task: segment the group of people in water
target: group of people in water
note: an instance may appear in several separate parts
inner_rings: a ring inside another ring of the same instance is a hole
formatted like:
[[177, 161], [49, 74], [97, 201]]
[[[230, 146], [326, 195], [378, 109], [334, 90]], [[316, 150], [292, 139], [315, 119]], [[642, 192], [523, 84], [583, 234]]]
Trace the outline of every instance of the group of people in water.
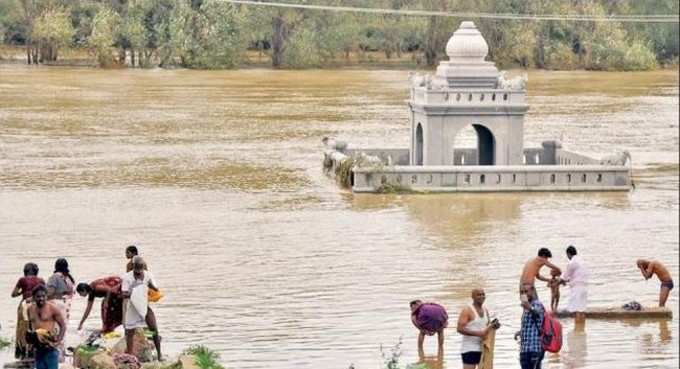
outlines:
[[[548, 310], [542, 304], [538, 296], [535, 285], [536, 280], [546, 283], [551, 292], [551, 312], [558, 312], [561, 285], [570, 285], [570, 295], [565, 311], [574, 314], [577, 323], [583, 324], [587, 307], [587, 291], [590, 272], [573, 245], [566, 248], [566, 254], [569, 261], [564, 272], [550, 261], [552, 254], [548, 248], [539, 249], [537, 256], [527, 261], [522, 271], [519, 283], [520, 301], [523, 311], [520, 330], [514, 335], [520, 346], [520, 365], [522, 369], [540, 369], [545, 352], [541, 335], [541, 326]], [[471, 291], [471, 303], [460, 310], [457, 325], [457, 332], [462, 335], [461, 358], [464, 369], [482, 369], [492, 367], [494, 333], [500, 326], [498, 320], [491, 317], [488, 310], [484, 307], [485, 293], [482, 288], [476, 288]], [[438, 334], [438, 356], [442, 356], [444, 341], [444, 330], [448, 325], [448, 315], [446, 309], [438, 303], [415, 300], [410, 303], [412, 322], [419, 332], [418, 341], [418, 350], [420, 357], [424, 357], [423, 346], [425, 336]], [[667, 268], [659, 261], [639, 259], [636, 264], [646, 281], [656, 275], [660, 282], [659, 306], [663, 308], [673, 287], [673, 281]], [[539, 273], [544, 266], [550, 269], [550, 277]]]
[[[151, 332], [158, 359], [162, 359], [160, 338], [155, 314], [147, 302], [158, 301], [162, 295], [137, 247], [133, 245], [126, 248], [125, 253], [127, 259], [126, 272], [118, 276], [107, 276], [88, 283], [76, 283], [69, 269], [68, 261], [62, 257], [55, 262], [54, 272], [46, 282], [38, 276], [39, 268], [37, 264], [30, 262], [24, 266], [24, 276], [18, 280], [11, 297], [22, 297], [18, 307], [15, 346], [15, 357], [20, 360], [26, 359], [33, 360], [35, 369], [56, 369], [65, 358], [64, 338], [69, 320], [72, 301], [76, 293], [83, 297], [87, 297], [87, 306], [78, 326], [78, 331], [83, 328], [84, 323], [90, 314], [96, 298], [102, 298], [101, 307], [101, 316], [102, 324], [99, 334], [105, 334], [114, 331], [118, 326], [124, 325], [127, 355], [136, 353], [134, 337], [137, 329], [147, 327]], [[143, 300], [136, 304], [131, 303], [131, 298]], [[144, 306], [140, 312], [139, 306]]]
[[[95, 299], [101, 298], [101, 334], [112, 332], [120, 325], [124, 325], [127, 353], [135, 354], [134, 336], [137, 329], [147, 327], [151, 332], [159, 360], [161, 359], [161, 341], [154, 311], [148, 306], [148, 302], [157, 301], [162, 296], [154, 279], [136, 246], [128, 246], [124, 252], [128, 261], [125, 273], [120, 276], [107, 276], [88, 283], [76, 284], [65, 258], [56, 260], [53, 273], [46, 282], [38, 276], [40, 267], [31, 261], [24, 266], [23, 277], [18, 280], [11, 296], [21, 298], [17, 313], [15, 356], [19, 359], [33, 358], [36, 369], [57, 369], [65, 354], [63, 341], [70, 315], [71, 302], [75, 294], [87, 298], [87, 305], [78, 326], [80, 331], [93, 308]], [[547, 311], [539, 299], [535, 287], [535, 280], [546, 282], [551, 291], [551, 311], [557, 311], [559, 304], [559, 289], [561, 285], [570, 285], [570, 297], [565, 310], [575, 314], [577, 322], [585, 320], [589, 271], [573, 245], [565, 249], [569, 262], [564, 272], [550, 261], [552, 254], [548, 248], [540, 248], [537, 255], [525, 263], [519, 282], [520, 301], [523, 309], [521, 329], [514, 337], [520, 341], [520, 362], [522, 369], [540, 369], [544, 353], [541, 341], [540, 327]], [[471, 291], [471, 303], [460, 310], [456, 331], [462, 335], [461, 356], [464, 369], [488, 368], [493, 356], [493, 333], [501, 326], [497, 319], [492, 319], [484, 304], [486, 295], [483, 289], [477, 287]], [[410, 302], [411, 320], [419, 331], [418, 351], [422, 358], [424, 337], [438, 334], [438, 353], [443, 353], [444, 330], [448, 325], [448, 314], [444, 307], [435, 303], [416, 300]], [[636, 265], [646, 280], [656, 275], [660, 282], [659, 306], [663, 308], [674, 285], [668, 269], [661, 262], [639, 259]], [[539, 273], [544, 266], [550, 269], [550, 277]]]

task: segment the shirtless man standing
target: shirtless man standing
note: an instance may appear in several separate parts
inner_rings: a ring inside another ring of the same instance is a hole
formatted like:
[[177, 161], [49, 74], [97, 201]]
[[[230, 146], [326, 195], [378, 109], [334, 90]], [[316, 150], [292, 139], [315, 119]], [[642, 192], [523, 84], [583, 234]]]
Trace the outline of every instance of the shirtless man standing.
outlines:
[[59, 365], [59, 351], [57, 348], [63, 340], [66, 326], [63, 316], [59, 308], [47, 301], [47, 289], [43, 284], [36, 286], [33, 290], [33, 298], [35, 303], [30, 306], [28, 312], [31, 329], [36, 341], [34, 345], [35, 353], [35, 369], [58, 369]]
[[521, 278], [519, 283], [520, 287], [525, 284], [534, 285], [535, 278], [536, 279], [546, 282], [550, 282], [551, 278], [542, 276], [539, 272], [542, 267], [546, 266], [553, 270], [555, 270], [557, 274], [561, 274], [561, 270], [547, 259], [553, 258], [550, 250], [546, 248], [541, 248], [538, 252], [538, 256], [527, 261], [522, 272]]
[[650, 261], [642, 259], [637, 260], [637, 265], [645, 279], [646, 280], [651, 278], [655, 273], [661, 284], [659, 299], [659, 307], [664, 307], [670, 292], [674, 287], [673, 281], [669, 272], [663, 264], [657, 261]]

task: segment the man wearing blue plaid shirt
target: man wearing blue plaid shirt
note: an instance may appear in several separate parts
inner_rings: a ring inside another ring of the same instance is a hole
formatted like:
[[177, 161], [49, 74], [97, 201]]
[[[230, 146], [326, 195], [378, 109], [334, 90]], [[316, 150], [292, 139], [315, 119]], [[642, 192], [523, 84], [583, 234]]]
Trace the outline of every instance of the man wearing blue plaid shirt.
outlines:
[[540, 369], [542, 360], [544, 355], [540, 334], [540, 328], [542, 324], [545, 310], [538, 298], [534, 284], [523, 284], [520, 290], [524, 312], [522, 316], [521, 331], [516, 333], [516, 337], [520, 335], [520, 364], [522, 369]]

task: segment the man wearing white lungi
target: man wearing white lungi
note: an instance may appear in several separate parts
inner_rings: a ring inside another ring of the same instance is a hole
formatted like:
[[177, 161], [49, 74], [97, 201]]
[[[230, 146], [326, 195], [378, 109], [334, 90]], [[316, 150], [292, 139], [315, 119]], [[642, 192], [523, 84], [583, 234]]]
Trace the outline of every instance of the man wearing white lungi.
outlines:
[[587, 306], [587, 289], [588, 285], [589, 271], [581, 259], [577, 254], [577, 249], [571, 245], [566, 249], [566, 253], [569, 260], [566, 271], [561, 278], [563, 283], [569, 284], [570, 288], [570, 295], [566, 310], [575, 313], [576, 317], [576, 322], [583, 322], [585, 318], [585, 313]]
[[[136, 329], [147, 326], [147, 322], [146, 318], [148, 311], [148, 289], [159, 291], [151, 273], [145, 269], [146, 264], [140, 256], [134, 256], [132, 259], [133, 270], [123, 275], [121, 279], [121, 295], [124, 299], [123, 306], [123, 326], [124, 324], [127, 347], [126, 353], [133, 354], [134, 336]], [[153, 332], [154, 343], [157, 351], [158, 359], [161, 360], [160, 338], [158, 335], [158, 328], [155, 324], [154, 319], [154, 326], [147, 327]]]

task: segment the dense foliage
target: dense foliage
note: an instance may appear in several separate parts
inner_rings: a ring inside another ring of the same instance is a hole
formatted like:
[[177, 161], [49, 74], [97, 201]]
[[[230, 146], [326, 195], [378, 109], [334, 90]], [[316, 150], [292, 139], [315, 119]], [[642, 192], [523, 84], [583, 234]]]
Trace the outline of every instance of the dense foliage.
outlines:
[[[255, 51], [268, 56], [274, 68], [302, 68], [332, 66], [353, 61], [370, 61], [370, 54], [381, 52], [386, 60], [408, 54], [413, 64], [432, 66], [442, 59], [446, 42], [462, 19], [447, 17], [428, 17], [391, 14], [340, 12], [232, 4], [221, 0], [1, 0], [0, 5], [0, 42], [25, 47], [28, 64], [56, 61], [62, 47], [87, 49], [101, 66], [124, 65], [138, 67], [234, 68], [247, 63], [246, 52]], [[648, 70], [663, 64], [676, 64], [679, 56], [678, 23], [641, 23], [503, 20], [483, 18], [474, 20], [490, 46], [490, 57], [500, 65], [557, 69], [630, 70]], [[489, 13], [610, 15], [679, 14], [677, 0], [378, 0], [276, 0], [281, 2], [394, 9]]]

